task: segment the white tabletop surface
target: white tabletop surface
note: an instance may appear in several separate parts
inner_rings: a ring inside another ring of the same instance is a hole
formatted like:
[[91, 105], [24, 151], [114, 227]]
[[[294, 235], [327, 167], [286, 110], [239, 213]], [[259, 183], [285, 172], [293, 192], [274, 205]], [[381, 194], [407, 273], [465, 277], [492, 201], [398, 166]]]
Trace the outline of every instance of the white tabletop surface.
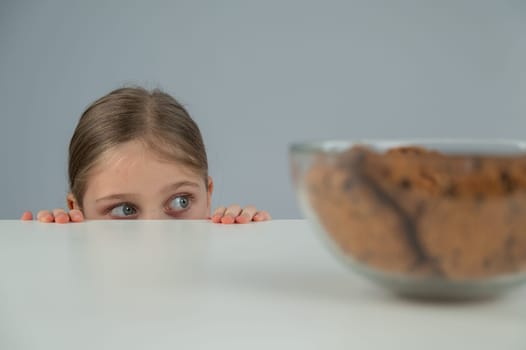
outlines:
[[335, 260], [304, 220], [278, 220], [270, 222], [242, 225], [219, 225], [201, 221], [103, 221], [64, 225], [0, 220], [0, 349], [230, 349], [500, 349], [526, 350], [526, 288], [521, 288], [491, 301], [445, 303], [419, 302], [396, 297], [356, 276]]

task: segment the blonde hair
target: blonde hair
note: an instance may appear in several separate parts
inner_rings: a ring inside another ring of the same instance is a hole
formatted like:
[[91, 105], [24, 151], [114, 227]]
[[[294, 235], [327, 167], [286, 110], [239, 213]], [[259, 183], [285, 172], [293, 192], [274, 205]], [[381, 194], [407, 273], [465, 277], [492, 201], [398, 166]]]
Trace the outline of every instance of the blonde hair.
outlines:
[[147, 147], [163, 159], [177, 161], [202, 175], [206, 186], [208, 182], [208, 163], [204, 144], [199, 128], [182, 105], [171, 96], [158, 89], [150, 91], [140, 87], [124, 87], [113, 91], [92, 103], [83, 113], [72, 136], [69, 147], [68, 173], [70, 190], [81, 207], [90, 171], [97, 163], [103, 154], [117, 145], [136, 140], [143, 142]]

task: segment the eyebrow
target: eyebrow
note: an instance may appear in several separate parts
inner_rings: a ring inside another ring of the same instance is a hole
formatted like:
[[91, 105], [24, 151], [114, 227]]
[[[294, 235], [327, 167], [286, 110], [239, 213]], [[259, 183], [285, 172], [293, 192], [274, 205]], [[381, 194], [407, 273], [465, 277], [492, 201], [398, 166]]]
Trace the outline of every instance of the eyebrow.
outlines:
[[172, 191], [175, 190], [179, 189], [181, 187], [186, 187], [184, 186], [199, 188], [199, 184], [195, 182], [186, 180], [187, 181], [182, 181], [174, 183], [171, 184], [166, 186], [162, 189], [161, 188], [161, 193], [163, 193], [172, 190]]
[[[195, 182], [189, 181], [182, 181], [170, 184], [161, 189], [161, 193], [169, 191], [174, 191], [182, 187], [191, 187], [198, 188], [199, 184]], [[94, 202], [99, 202], [111, 200], [123, 200], [132, 198], [137, 195], [133, 193], [118, 193], [116, 194], [112, 194], [99, 198]]]

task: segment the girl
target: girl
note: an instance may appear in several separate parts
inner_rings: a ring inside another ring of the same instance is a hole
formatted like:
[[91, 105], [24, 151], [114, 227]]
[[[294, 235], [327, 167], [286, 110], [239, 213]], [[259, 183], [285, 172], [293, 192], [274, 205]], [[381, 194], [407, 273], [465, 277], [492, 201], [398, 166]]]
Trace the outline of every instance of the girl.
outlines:
[[[60, 208], [50, 211], [40, 211], [37, 215], [38, 221], [64, 223], [95, 219], [210, 219], [216, 223], [242, 223], [271, 220], [267, 211], [258, 211], [253, 205], [242, 208], [237, 205], [217, 208], [210, 217], [210, 208], [213, 182], [208, 173], [207, 155], [199, 128], [182, 105], [169, 95], [159, 90], [148, 91], [138, 87], [127, 87], [115, 90], [94, 102], [82, 115], [70, 141], [68, 169], [70, 191], [67, 196], [68, 213]], [[21, 220], [33, 220], [32, 212], [24, 212]]]

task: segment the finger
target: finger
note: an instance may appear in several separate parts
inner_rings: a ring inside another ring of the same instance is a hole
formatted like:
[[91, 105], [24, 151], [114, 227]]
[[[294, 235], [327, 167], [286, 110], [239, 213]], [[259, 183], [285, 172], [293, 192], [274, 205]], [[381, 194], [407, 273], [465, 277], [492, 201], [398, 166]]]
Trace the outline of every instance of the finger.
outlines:
[[25, 211], [22, 215], [20, 219], [21, 220], [25, 221], [29, 221], [33, 220], [33, 216], [32, 212], [28, 211]]
[[53, 215], [56, 223], [67, 223], [70, 221], [70, 217], [69, 216], [65, 211], [66, 210], [62, 209], [58, 208], [60, 209], [54, 209], [53, 211]]
[[38, 212], [37, 216], [37, 220], [41, 222], [47, 223], [54, 222], [54, 218], [52, 213], [48, 210], [42, 210]]
[[240, 206], [238, 205], [230, 205], [226, 210], [225, 215], [229, 215], [234, 217], [238, 216], [241, 212], [242, 210]]
[[224, 216], [226, 209], [225, 207], [218, 207], [214, 212], [212, 215], [212, 222], [216, 223], [220, 223], [221, 222], [221, 218]]
[[271, 220], [271, 218], [270, 214], [266, 211], [258, 211], [254, 216], [252, 220], [255, 221], [259, 222], [260, 221], [267, 221]]
[[257, 211], [257, 209], [253, 206], [246, 206], [241, 212], [234, 220], [238, 223], [246, 223], [251, 222], [253, 218]]
[[227, 208], [223, 217], [221, 220], [221, 223], [226, 224], [232, 224], [235, 222], [235, 218], [241, 213], [241, 207], [238, 205], [232, 205]]
[[72, 209], [69, 213], [70, 218], [72, 222], [80, 222], [84, 221], [84, 217], [82, 211], [81, 211], [77, 209]]

